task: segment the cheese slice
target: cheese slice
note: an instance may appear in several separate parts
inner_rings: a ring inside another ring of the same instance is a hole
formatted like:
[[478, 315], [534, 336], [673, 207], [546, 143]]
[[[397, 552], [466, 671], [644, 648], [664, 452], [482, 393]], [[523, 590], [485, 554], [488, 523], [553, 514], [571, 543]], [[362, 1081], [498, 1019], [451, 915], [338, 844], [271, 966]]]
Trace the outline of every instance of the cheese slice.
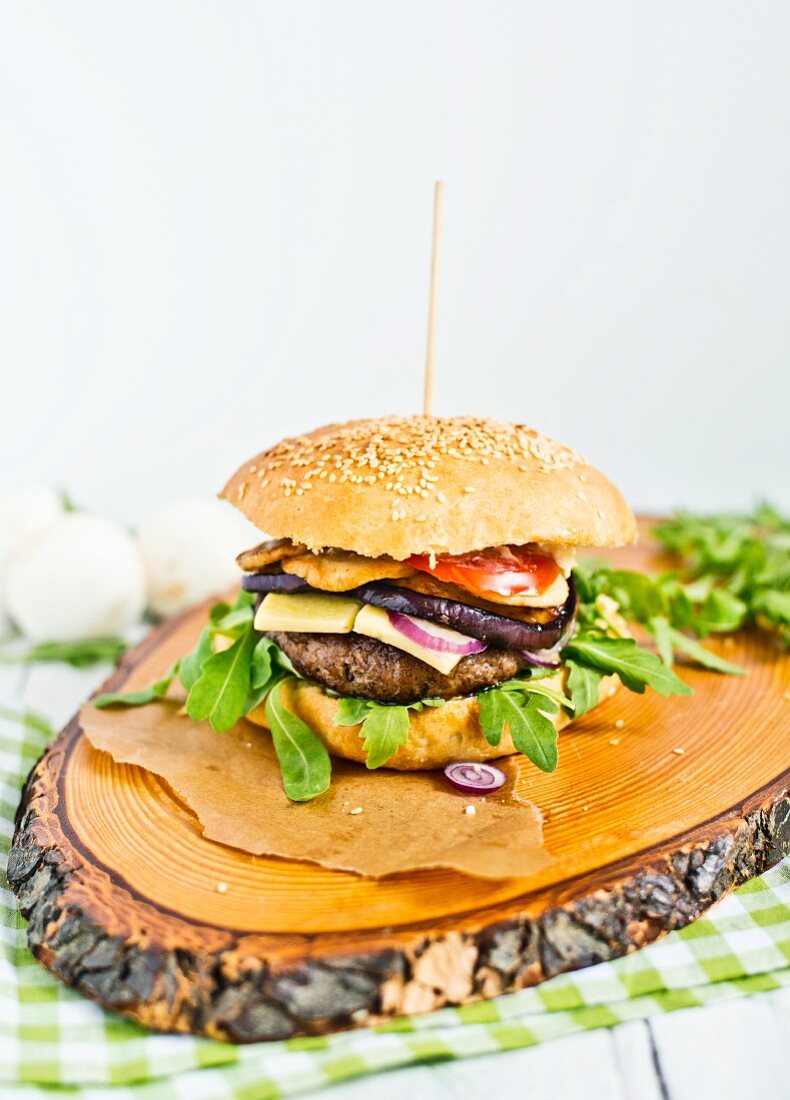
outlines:
[[[386, 610], [372, 605], [364, 605], [358, 613], [354, 625], [354, 631], [393, 646], [417, 658], [445, 675], [449, 674], [456, 666], [462, 658], [461, 654], [433, 650], [405, 636], [393, 626]], [[465, 636], [429, 621], [409, 616], [419, 626], [436, 637], [444, 637], [455, 642], [469, 641]]]
[[256, 612], [254, 623], [255, 629], [264, 632], [272, 631], [322, 633], [350, 633], [354, 628], [354, 621], [362, 604], [359, 600], [331, 595], [312, 593], [274, 593], [267, 594]]

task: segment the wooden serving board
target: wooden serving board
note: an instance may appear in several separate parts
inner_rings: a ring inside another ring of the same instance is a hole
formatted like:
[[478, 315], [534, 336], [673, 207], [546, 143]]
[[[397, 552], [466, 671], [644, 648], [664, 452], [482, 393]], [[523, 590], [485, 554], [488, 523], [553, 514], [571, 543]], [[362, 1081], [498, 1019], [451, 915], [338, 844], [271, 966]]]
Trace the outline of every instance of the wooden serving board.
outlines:
[[[768, 867], [790, 848], [790, 658], [770, 635], [748, 633], [709, 644], [750, 671], [744, 679], [687, 668], [680, 671], [696, 691], [692, 697], [637, 696], [622, 689], [561, 735], [561, 767], [550, 776], [528, 766], [529, 795], [545, 814], [544, 843], [555, 862], [530, 878], [487, 882], [447, 870], [426, 870], [372, 880], [303, 863], [251, 855], [205, 840], [195, 817], [157, 776], [92, 749], [75, 718], [32, 771], [23, 797], [8, 873], [27, 919], [30, 948], [45, 966], [92, 998], [149, 1026], [245, 1042], [316, 1033], [501, 994], [632, 950], [692, 920], [729, 889]], [[156, 629], [124, 662], [105, 688], [119, 690], [132, 670], [158, 650], [177, 656], [193, 645], [206, 611], [197, 609]], [[616, 555], [623, 566], [651, 569], [666, 564], [645, 549]]]

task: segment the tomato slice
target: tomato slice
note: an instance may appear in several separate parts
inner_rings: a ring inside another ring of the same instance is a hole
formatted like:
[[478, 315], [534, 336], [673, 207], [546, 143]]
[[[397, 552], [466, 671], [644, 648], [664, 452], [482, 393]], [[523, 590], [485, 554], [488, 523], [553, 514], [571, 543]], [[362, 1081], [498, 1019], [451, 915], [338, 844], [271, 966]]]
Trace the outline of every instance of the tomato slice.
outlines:
[[439, 580], [458, 585], [483, 598], [488, 595], [511, 596], [526, 594], [540, 594], [547, 590], [560, 573], [559, 567], [553, 557], [528, 546], [500, 546], [458, 555], [437, 556], [432, 566], [429, 555], [415, 555], [406, 560], [415, 569], [427, 572]]

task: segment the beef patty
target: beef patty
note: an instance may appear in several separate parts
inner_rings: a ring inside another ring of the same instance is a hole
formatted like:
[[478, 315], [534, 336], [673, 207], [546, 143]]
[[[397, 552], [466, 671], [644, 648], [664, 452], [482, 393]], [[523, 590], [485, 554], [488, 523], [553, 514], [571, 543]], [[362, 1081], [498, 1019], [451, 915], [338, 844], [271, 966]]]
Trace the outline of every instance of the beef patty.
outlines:
[[528, 663], [515, 651], [491, 647], [483, 652], [463, 657], [450, 674], [444, 675], [413, 656], [393, 646], [353, 632], [348, 634], [272, 632], [268, 635], [283, 650], [301, 675], [342, 695], [372, 699], [380, 702], [404, 704], [432, 697], [448, 698], [473, 694], [515, 676]]

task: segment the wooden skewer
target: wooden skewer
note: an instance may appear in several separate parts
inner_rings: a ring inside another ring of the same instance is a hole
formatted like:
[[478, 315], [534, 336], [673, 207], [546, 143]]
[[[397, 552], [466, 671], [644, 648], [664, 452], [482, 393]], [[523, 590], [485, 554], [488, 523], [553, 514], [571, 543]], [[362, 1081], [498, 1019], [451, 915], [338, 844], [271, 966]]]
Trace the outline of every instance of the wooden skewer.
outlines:
[[427, 340], [424, 383], [423, 416], [432, 416], [434, 378], [436, 309], [441, 242], [444, 187], [443, 181], [436, 181], [434, 193], [433, 228]]

